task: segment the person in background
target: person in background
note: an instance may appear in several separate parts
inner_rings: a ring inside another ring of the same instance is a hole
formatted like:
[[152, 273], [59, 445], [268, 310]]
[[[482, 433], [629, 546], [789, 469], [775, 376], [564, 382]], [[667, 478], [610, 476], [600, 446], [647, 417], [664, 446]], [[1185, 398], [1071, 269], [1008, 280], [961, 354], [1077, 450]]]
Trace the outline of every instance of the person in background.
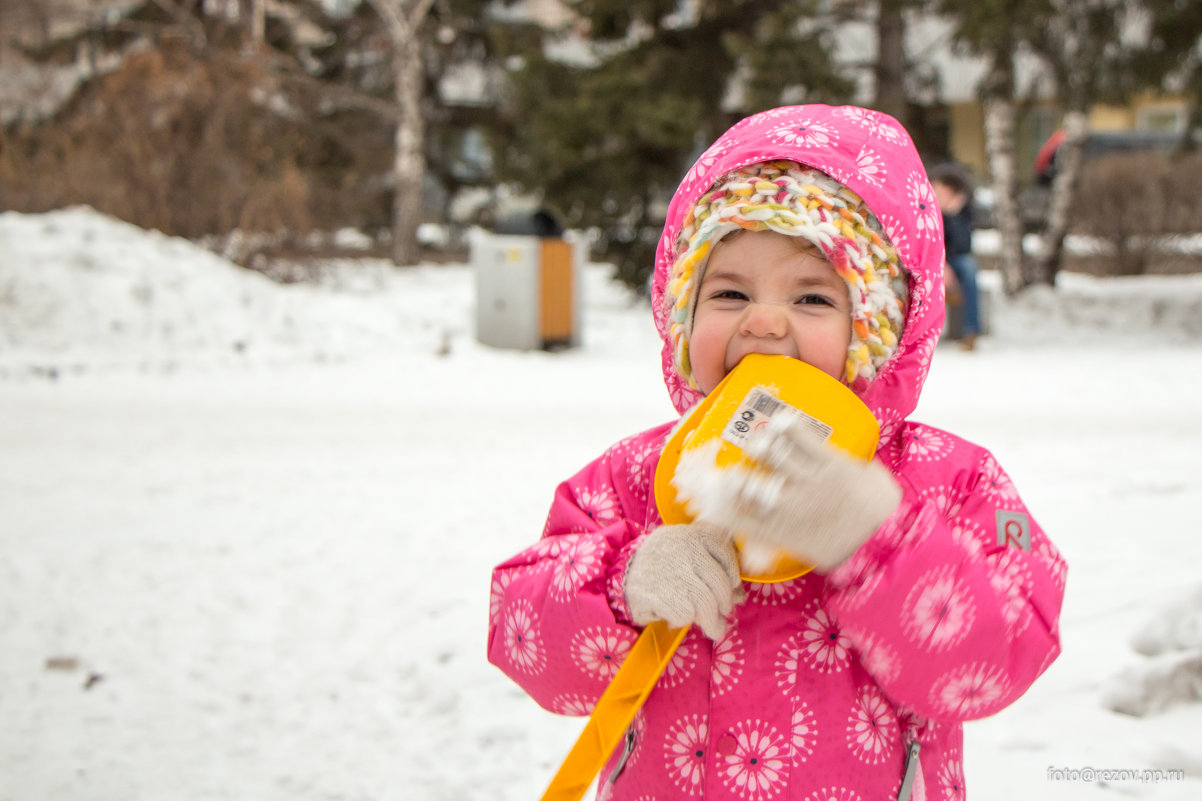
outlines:
[[980, 309], [977, 282], [977, 264], [972, 251], [972, 233], [974, 224], [971, 205], [972, 187], [970, 179], [962, 168], [954, 164], [945, 164], [932, 169], [928, 174], [943, 220], [946, 264], [954, 275], [955, 281], [948, 289], [948, 301], [961, 306], [961, 327], [959, 340], [964, 350], [974, 350], [980, 331]]

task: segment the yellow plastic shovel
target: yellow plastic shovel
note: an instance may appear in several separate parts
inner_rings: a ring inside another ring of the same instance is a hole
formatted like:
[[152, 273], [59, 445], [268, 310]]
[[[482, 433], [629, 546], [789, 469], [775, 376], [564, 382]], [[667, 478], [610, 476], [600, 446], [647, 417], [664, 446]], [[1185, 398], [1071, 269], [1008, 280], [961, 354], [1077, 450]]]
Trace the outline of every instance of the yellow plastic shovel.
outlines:
[[[814, 367], [789, 357], [754, 354], [745, 357], [680, 425], [662, 450], [655, 477], [655, 497], [660, 516], [666, 524], [688, 523], [692, 518], [679, 500], [672, 481], [682, 453], [717, 439], [721, 442], [714, 463], [719, 467], [755, 463], [741, 451], [746, 438], [775, 414], [797, 415], [836, 446], [866, 461], [874, 456], [880, 431], [872, 412], [843, 384]], [[579, 801], [623, 737], [639, 708], [649, 695], [690, 627], [671, 629], [660, 620], [646, 626], [595, 707], [588, 722], [544, 794], [542, 801]], [[744, 580], [765, 583], [785, 581], [803, 575], [811, 568], [782, 552], [768, 571], [742, 575]], [[736, 536], [736, 546], [744, 542]]]

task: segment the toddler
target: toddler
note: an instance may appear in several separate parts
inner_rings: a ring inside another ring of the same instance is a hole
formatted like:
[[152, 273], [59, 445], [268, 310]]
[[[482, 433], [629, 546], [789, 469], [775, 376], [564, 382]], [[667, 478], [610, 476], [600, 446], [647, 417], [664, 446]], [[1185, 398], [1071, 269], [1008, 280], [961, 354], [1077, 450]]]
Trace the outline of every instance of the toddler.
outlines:
[[[891, 117], [862, 108], [809, 105], [763, 111], [736, 124], [700, 156], [675, 193], [659, 245], [653, 285], [653, 312], [664, 342], [663, 373], [674, 407], [684, 414], [749, 353], [785, 354], [842, 380], [872, 411], [881, 427], [874, 461], [861, 463], [816, 440], [803, 425], [772, 425], [746, 446], [771, 470], [774, 503], [740, 471], [726, 471], [728, 485], [708, 494], [678, 487], [703, 512], [691, 525], [664, 525], [655, 506], [652, 476], [674, 421], [622, 440], [558, 487], [541, 540], [495, 569], [492, 586], [489, 658], [549, 711], [588, 715], [644, 625], [655, 620], [692, 627], [598, 780], [600, 799], [963, 799], [962, 721], [994, 714], [1020, 696], [1059, 653], [1057, 622], [1065, 578], [1064, 564], [989, 451], [946, 432], [910, 420], [944, 319], [941, 212], [909, 136]], [[732, 530], [774, 544], [814, 566], [813, 572], [779, 584], [741, 582]]]

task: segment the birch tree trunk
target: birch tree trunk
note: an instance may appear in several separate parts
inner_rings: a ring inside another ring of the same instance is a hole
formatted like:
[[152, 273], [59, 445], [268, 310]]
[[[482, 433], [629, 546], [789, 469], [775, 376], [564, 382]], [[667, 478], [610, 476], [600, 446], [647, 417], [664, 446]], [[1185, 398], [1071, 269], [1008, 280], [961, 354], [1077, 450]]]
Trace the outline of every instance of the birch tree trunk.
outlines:
[[1017, 162], [1015, 148], [1015, 128], [1016, 114], [1014, 102], [1007, 98], [998, 97], [985, 100], [985, 126], [986, 148], [995, 200], [995, 216], [1000, 239], [1000, 270], [1002, 275], [1004, 294], [1011, 296], [1029, 284], [1024, 267], [1023, 238], [1024, 233], [1017, 200]]
[[422, 220], [423, 204], [423, 185], [426, 166], [424, 155], [424, 120], [421, 106], [423, 71], [419, 43], [415, 36], [394, 52], [393, 63], [399, 116], [395, 138], [393, 224], [393, 258], [397, 265], [416, 265], [420, 258], [417, 231]]
[[1081, 168], [1091, 84], [1088, 74], [1096, 45], [1088, 41], [1093, 32], [1088, 18], [1097, 0], [1065, 0], [1046, 30], [1046, 42], [1043, 46], [1045, 57], [1052, 66], [1052, 72], [1056, 77], [1057, 91], [1066, 109], [1061, 125], [1066, 136], [1055, 154], [1056, 171], [1050, 193], [1041, 251], [1035, 265], [1034, 281], [1053, 285], [1064, 255], [1064, 243], [1070, 222], [1070, 212]]
[[1035, 50], [1044, 60], [1055, 79], [1057, 94], [1066, 109], [1062, 125], [1066, 137], [1056, 155], [1056, 173], [1051, 190], [1047, 220], [1040, 256], [1036, 263], [1035, 280], [1053, 285], [1064, 259], [1064, 244], [1072, 220], [1073, 204], [1083, 165], [1083, 151], [1089, 111], [1104, 95], [1104, 89], [1120, 72], [1124, 75], [1130, 70], [1129, 63], [1117, 55], [1115, 44], [1133, 24], [1146, 22], [1146, 9], [1142, 12], [1122, 0], [1058, 0], [1057, 11], [1040, 31], [1041, 35], [1035, 42]]
[[386, 26], [392, 46], [392, 65], [398, 116], [393, 167], [394, 200], [393, 205], [392, 244], [393, 259], [397, 265], [416, 265], [420, 258], [417, 230], [422, 220], [424, 178], [426, 166], [424, 155], [425, 122], [422, 107], [423, 67], [419, 32], [423, 21], [433, 5], [434, 0], [369, 0]]
[[1074, 109], [1065, 113], [1062, 125], [1066, 137], [1056, 152], [1056, 171], [1051, 190], [1043, 244], [1033, 277], [1035, 282], [1053, 285], [1062, 263], [1064, 254], [1064, 245], [1071, 219], [1070, 214], [1083, 162], [1084, 142], [1087, 130], [1088, 117], [1084, 110]]
[[251, 42], [256, 45], [262, 44], [265, 36], [266, 0], [238, 0], [239, 23], [245, 21], [247, 34]]
[[251, 37], [253, 42], [259, 44], [263, 42], [265, 37], [266, 13], [266, 0], [252, 0], [252, 14]]
[[1000, 236], [999, 265], [1003, 280], [1003, 292], [1010, 297], [1028, 284], [1023, 247], [1024, 230], [1018, 207], [1016, 124], [1014, 45], [1007, 34], [992, 43], [989, 68], [982, 86], [986, 153], [994, 192], [996, 225]]

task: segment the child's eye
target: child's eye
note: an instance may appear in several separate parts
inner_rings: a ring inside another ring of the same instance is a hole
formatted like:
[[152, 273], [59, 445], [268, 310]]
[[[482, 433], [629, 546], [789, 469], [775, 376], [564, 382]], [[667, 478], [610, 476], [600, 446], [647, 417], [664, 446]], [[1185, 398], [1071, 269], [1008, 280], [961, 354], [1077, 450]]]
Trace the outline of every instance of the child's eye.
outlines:
[[822, 305], [835, 306], [834, 301], [828, 297], [820, 294], [807, 294], [800, 297], [796, 302], [801, 305]]
[[732, 289], [726, 289], [724, 290], [719, 290], [714, 292], [711, 297], [717, 300], [747, 300], [747, 295], [740, 291]]

